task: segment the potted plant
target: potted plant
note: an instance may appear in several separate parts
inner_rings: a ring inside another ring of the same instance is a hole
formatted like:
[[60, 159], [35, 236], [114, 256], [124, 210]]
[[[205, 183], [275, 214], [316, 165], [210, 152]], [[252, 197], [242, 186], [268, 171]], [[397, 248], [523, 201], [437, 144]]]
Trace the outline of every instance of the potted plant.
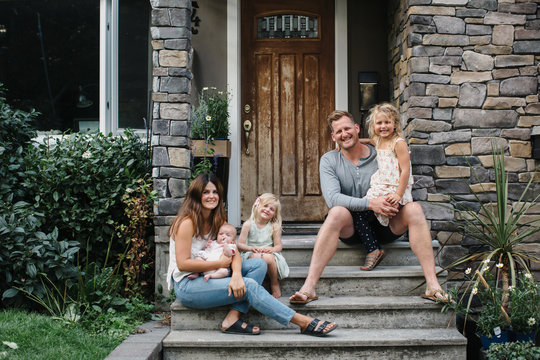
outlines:
[[514, 339], [523, 342], [531, 340], [534, 341], [538, 324], [540, 320], [540, 286], [534, 280], [530, 273], [524, 273], [522, 278], [518, 279], [516, 287], [509, 287], [509, 302], [510, 306], [512, 335]]
[[215, 155], [229, 158], [231, 151], [230, 141], [227, 140], [230, 133], [230, 129], [228, 108], [230, 100], [229, 92], [218, 91], [216, 87], [204, 87], [201, 91], [198, 97], [198, 104], [192, 108], [191, 127], [190, 135], [192, 140], [192, 150], [195, 157], [205, 157], [209, 155]]
[[[479, 210], [456, 206], [459, 220], [456, 224], [458, 231], [480, 243], [482, 247], [480, 251], [465, 255], [446, 267], [442, 271], [468, 264], [478, 264], [475, 272], [470, 268], [465, 272], [473, 275], [467, 283], [465, 291], [459, 292], [454, 292], [456, 302], [446, 305], [445, 309], [459, 310], [461, 305], [466, 316], [472, 314], [471, 304], [475, 295], [480, 293], [479, 298], [484, 293], [488, 295], [481, 304], [478, 314], [477, 325], [485, 335], [495, 335], [487, 331], [499, 322], [501, 315], [506, 325], [511, 326], [510, 288], [517, 288], [517, 275], [521, 270], [529, 274], [528, 261], [540, 262], [538, 258], [527, 252], [520, 246], [526, 239], [540, 230], [539, 219], [529, 219], [524, 216], [527, 212], [538, 200], [539, 196], [533, 197], [529, 195], [531, 188], [532, 180], [526, 185], [517, 202], [512, 203], [508, 195], [508, 175], [505, 171], [505, 159], [503, 150], [497, 149], [492, 144], [496, 202], [483, 203], [475, 192], [471, 190], [479, 205]], [[496, 279], [490, 286], [483, 277], [492, 272], [496, 274]], [[514, 315], [518, 311], [514, 307]]]

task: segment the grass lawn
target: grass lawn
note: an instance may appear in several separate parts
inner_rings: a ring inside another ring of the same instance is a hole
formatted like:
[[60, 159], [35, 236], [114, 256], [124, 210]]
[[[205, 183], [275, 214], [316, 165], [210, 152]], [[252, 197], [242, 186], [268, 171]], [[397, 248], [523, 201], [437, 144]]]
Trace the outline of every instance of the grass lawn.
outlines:
[[[78, 324], [70, 325], [47, 316], [20, 310], [6, 309], [8, 310], [0, 310], [0, 360], [8, 359], [12, 360], [49, 359], [104, 359], [122, 340], [117, 336], [112, 337], [105, 333], [97, 335], [91, 333]], [[2, 342], [9, 342], [17, 344], [18, 349], [12, 349]]]

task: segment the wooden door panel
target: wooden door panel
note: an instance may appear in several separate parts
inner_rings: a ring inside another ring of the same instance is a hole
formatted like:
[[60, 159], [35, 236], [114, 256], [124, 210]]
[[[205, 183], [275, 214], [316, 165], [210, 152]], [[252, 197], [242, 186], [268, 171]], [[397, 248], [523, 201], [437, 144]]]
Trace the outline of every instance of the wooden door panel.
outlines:
[[272, 180], [273, 170], [273, 163], [272, 159], [273, 155], [272, 132], [272, 54], [257, 54], [256, 68], [257, 88], [256, 102], [258, 105], [256, 109], [257, 116], [253, 121], [255, 129], [254, 133], [256, 134], [253, 145], [251, 147], [252, 151], [256, 151], [257, 159], [257, 175], [258, 182], [256, 190], [260, 194], [273, 191]]
[[304, 139], [305, 175], [304, 182], [306, 195], [321, 195], [319, 180], [319, 174], [318, 165], [320, 156], [319, 149], [319, 142], [315, 140], [318, 134], [320, 114], [319, 107], [319, 89], [320, 85], [319, 78], [319, 58], [317, 55], [309, 54], [304, 56], [304, 132]]
[[[334, 64], [333, 1], [321, 0], [278, 0], [270, 2], [261, 0], [251, 0], [242, 2], [242, 106], [248, 103], [253, 111], [243, 114], [242, 121], [251, 120], [254, 126], [247, 145], [243, 140], [241, 166], [242, 170], [241, 185], [242, 220], [250, 216], [252, 203], [258, 195], [265, 192], [271, 192], [279, 196], [282, 205], [284, 221], [322, 221], [327, 211], [320, 189], [318, 168], [320, 156], [333, 147], [326, 125], [326, 115], [334, 109]], [[277, 14], [292, 14], [296, 13], [317, 17], [319, 24], [319, 38], [257, 39], [257, 18]], [[249, 146], [249, 154], [245, 154], [245, 145]]]
[[296, 84], [295, 80], [296, 76], [296, 60], [294, 55], [280, 55], [279, 60], [279, 104], [280, 146], [279, 158], [281, 179], [280, 193], [278, 195], [297, 195], [297, 169], [298, 165], [296, 162], [297, 133], [295, 128], [296, 108]]

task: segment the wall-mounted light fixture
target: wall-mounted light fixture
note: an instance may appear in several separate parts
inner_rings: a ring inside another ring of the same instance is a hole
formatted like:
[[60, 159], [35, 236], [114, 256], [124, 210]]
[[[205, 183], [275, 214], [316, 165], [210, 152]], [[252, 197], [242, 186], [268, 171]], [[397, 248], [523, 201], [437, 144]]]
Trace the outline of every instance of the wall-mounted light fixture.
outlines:
[[535, 159], [540, 159], [540, 126], [533, 126], [532, 133], [531, 131], [532, 149], [532, 158]]

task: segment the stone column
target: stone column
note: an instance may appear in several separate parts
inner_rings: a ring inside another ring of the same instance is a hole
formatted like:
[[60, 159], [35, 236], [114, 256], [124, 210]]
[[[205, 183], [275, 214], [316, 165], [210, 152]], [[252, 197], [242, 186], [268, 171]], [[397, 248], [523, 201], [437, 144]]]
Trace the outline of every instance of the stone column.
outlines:
[[150, 0], [152, 8], [151, 24], [153, 77], [152, 94], [153, 107], [152, 120], [152, 148], [153, 152], [152, 165], [153, 184], [159, 198], [155, 211], [155, 235], [156, 253], [155, 268], [156, 292], [167, 297], [166, 275], [168, 263], [168, 248], [169, 242], [168, 229], [185, 195], [190, 174], [189, 123], [190, 112], [191, 62], [191, 0]]

